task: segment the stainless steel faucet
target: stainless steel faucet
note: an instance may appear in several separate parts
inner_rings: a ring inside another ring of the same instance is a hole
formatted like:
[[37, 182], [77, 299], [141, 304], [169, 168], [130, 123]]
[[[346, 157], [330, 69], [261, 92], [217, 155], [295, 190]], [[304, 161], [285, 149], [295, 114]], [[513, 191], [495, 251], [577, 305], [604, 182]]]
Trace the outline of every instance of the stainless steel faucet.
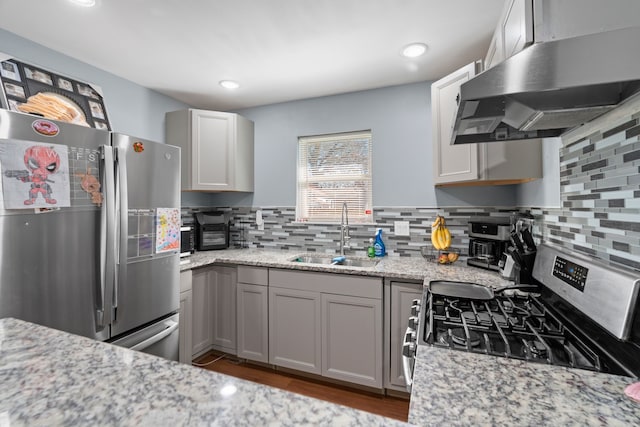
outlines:
[[345, 255], [344, 250], [350, 248], [349, 242], [350, 238], [349, 233], [348, 210], [346, 201], [344, 202], [342, 207], [341, 224], [341, 234], [340, 251], [340, 255], [343, 256]]

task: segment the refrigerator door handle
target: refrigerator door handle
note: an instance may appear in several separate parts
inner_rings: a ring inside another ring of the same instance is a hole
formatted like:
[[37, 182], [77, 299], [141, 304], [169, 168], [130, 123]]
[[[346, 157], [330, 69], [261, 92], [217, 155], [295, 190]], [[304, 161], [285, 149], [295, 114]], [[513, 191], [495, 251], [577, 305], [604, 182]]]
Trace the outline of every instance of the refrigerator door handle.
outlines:
[[138, 343], [129, 348], [133, 350], [141, 351], [156, 343], [160, 341], [175, 331], [178, 327], [179, 323], [172, 320], [168, 320], [165, 324], [166, 328], [157, 334]]
[[128, 227], [128, 201], [126, 155], [125, 149], [115, 147], [117, 172], [116, 177], [116, 209], [118, 213], [119, 222], [117, 235], [119, 238], [117, 256], [118, 271], [115, 280], [113, 294], [113, 321], [117, 321], [118, 293], [120, 283], [125, 283], [127, 272], [127, 249]]
[[102, 171], [103, 201], [101, 208], [100, 221], [100, 289], [97, 293], [96, 310], [96, 326], [98, 331], [103, 330], [105, 326], [105, 309], [106, 291], [108, 284], [113, 283], [114, 277], [115, 253], [115, 246], [112, 232], [115, 220], [114, 201], [114, 161], [112, 147], [106, 145], [101, 147], [101, 154], [103, 165]]

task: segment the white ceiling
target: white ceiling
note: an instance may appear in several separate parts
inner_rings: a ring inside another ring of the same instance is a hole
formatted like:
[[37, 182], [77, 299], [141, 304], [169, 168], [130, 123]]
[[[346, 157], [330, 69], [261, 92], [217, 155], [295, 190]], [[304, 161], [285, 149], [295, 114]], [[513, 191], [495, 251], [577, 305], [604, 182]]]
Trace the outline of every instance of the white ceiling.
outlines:
[[[0, 27], [69, 56], [199, 108], [229, 110], [280, 102], [437, 79], [471, 61], [483, 58], [505, 0], [97, 0], [97, 7], [81, 8], [65, 0], [0, 0]], [[424, 57], [409, 59], [400, 56], [401, 49], [410, 42], [425, 42], [429, 47]], [[222, 88], [217, 83], [224, 79], [237, 80], [242, 86], [232, 92]]]

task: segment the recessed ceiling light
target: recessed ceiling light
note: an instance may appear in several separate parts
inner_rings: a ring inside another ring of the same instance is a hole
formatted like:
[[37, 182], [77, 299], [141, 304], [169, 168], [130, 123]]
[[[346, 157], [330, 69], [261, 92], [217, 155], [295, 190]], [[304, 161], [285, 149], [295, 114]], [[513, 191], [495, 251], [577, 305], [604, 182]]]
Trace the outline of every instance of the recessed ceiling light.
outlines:
[[96, 4], [96, 0], [69, 0], [73, 3], [80, 6], [87, 7], [91, 7], [95, 5]]
[[402, 51], [402, 55], [406, 57], [412, 58], [420, 56], [425, 53], [427, 49], [427, 45], [423, 43], [413, 43], [404, 47]]
[[220, 86], [221, 86], [227, 89], [236, 89], [240, 86], [238, 82], [230, 80], [223, 80], [219, 82]]

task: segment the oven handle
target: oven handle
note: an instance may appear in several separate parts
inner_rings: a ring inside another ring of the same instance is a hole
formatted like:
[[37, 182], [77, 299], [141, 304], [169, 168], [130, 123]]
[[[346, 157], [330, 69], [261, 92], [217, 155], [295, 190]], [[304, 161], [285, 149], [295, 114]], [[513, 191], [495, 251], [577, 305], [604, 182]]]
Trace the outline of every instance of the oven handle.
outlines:
[[407, 390], [410, 392], [412, 387], [413, 379], [412, 380], [413, 374], [411, 364], [413, 357], [406, 356], [405, 351], [410, 354], [411, 350], [411, 346], [416, 344], [407, 341], [408, 337], [411, 337], [411, 328], [408, 327], [404, 335], [403, 343], [402, 348], [402, 361], [404, 377]]

